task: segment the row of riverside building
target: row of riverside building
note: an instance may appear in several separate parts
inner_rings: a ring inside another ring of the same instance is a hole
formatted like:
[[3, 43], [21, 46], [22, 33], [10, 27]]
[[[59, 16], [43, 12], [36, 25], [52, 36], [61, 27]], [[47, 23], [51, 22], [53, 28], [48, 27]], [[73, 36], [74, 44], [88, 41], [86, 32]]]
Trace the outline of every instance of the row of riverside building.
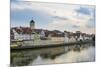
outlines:
[[37, 38], [43, 40], [52, 39], [50, 40], [59, 41], [68, 41], [68, 40], [72, 41], [81, 40], [85, 40], [92, 39], [94, 36], [94, 34], [90, 34], [92, 35], [84, 33], [83, 33], [79, 31], [74, 32], [76, 33], [66, 31], [62, 32], [58, 30], [53, 30], [53, 31], [41, 29], [35, 29], [35, 22], [36, 21], [32, 20], [30, 22], [30, 27], [12, 27], [10, 31], [11, 42], [13, 40], [35, 40]]

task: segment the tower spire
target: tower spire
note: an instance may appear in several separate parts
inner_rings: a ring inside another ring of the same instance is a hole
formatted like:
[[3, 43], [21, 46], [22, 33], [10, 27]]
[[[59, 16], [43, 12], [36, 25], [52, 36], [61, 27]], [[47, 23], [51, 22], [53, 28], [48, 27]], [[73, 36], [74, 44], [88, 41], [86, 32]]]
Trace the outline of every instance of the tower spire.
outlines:
[[32, 19], [30, 21], [30, 27], [33, 32], [35, 28], [35, 21], [33, 20], [33, 16]]

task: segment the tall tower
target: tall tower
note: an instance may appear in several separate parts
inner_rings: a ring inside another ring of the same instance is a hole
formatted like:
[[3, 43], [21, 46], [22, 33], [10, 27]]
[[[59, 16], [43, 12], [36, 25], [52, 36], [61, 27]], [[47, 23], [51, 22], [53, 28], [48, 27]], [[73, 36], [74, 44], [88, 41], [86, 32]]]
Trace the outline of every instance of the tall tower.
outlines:
[[33, 32], [35, 28], [35, 22], [36, 21], [32, 20], [30, 22], [30, 27]]

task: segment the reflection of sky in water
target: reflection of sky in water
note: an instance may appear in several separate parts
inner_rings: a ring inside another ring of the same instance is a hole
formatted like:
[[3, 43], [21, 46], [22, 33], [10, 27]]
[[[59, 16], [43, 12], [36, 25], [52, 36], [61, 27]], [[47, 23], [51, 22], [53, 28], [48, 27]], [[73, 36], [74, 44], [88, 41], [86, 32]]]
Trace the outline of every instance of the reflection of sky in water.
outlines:
[[60, 56], [59, 56], [52, 60], [53, 59], [42, 59], [39, 55], [36, 60], [31, 63], [30, 65], [39, 64], [45, 64], [58, 63], [62, 63], [66, 62], [64, 63], [77, 62], [82, 62], [91, 61], [95, 61], [95, 48], [93, 47], [89, 47], [91, 48], [85, 49], [79, 52], [75, 51], [71, 51], [67, 53], [63, 54]]

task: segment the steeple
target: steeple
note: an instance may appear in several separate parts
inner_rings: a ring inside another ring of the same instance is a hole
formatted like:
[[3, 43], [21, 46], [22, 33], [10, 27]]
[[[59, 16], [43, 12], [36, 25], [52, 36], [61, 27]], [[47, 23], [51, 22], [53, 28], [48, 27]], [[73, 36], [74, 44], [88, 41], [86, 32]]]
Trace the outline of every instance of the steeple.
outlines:
[[32, 20], [30, 20], [30, 27], [33, 32], [35, 28], [35, 22], [32, 18]]
[[33, 19], [29, 22], [31, 23], [35, 23], [35, 21]]

